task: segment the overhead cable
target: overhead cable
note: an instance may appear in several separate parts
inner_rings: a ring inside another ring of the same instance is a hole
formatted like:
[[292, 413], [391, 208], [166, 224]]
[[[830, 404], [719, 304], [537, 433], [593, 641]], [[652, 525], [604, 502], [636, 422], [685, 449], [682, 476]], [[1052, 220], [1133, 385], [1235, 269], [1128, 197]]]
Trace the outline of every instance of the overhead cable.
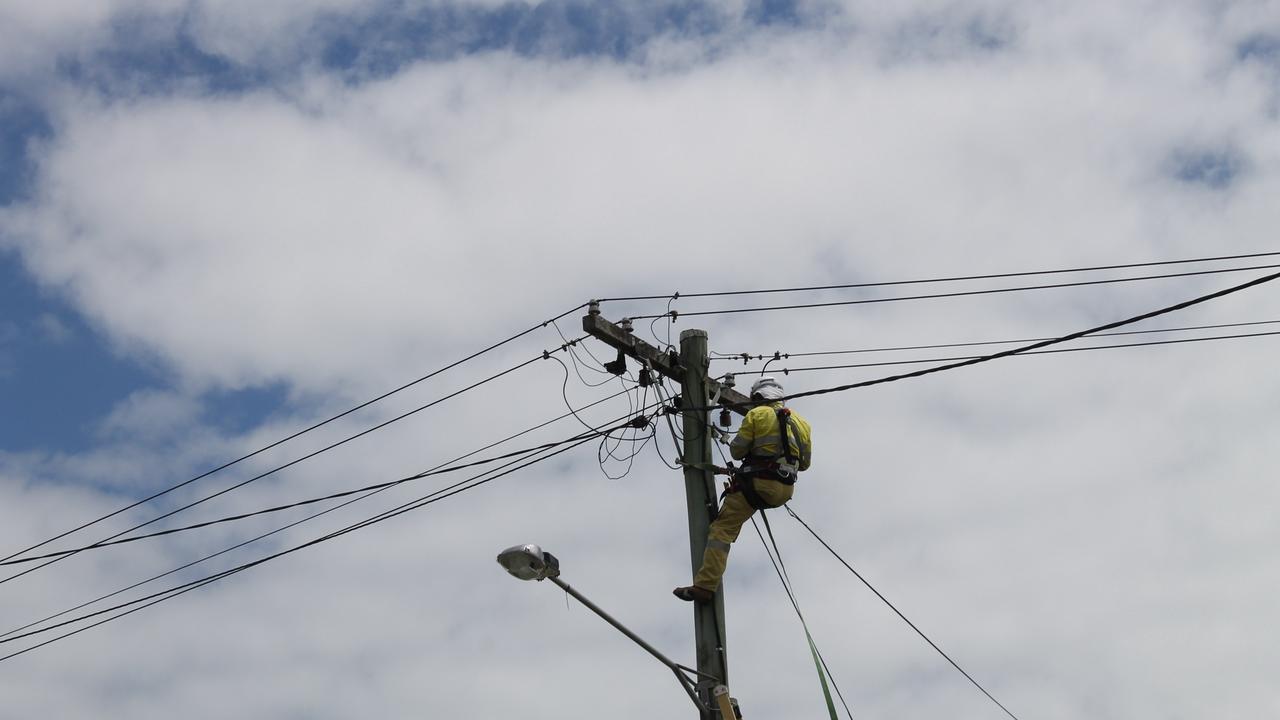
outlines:
[[865, 282], [812, 286], [691, 293], [681, 293], [608, 298], [601, 298], [598, 302], [617, 302], [689, 298], [773, 294], [894, 286], [994, 279], [1126, 269], [1248, 259], [1278, 256], [1280, 252], [1257, 253], [1171, 260], [1031, 271], [980, 274], [895, 281]]
[[[244, 564], [170, 588], [164, 591], [30, 632], [0, 639], [0, 644], [12, 642], [90, 619], [119, 610], [124, 611], [16, 652], [0, 657], [0, 662], [10, 659], [178, 596], [279, 558], [421, 508], [549, 459], [594, 439], [596, 433], [584, 433], [557, 443], [563, 446], [550, 453], [531, 459], [523, 458], [513, 461], [514, 467], [504, 466], [490, 470], [386, 511], [323, 536]], [[608, 429], [612, 431], [626, 427], [629, 421]]]
[[0, 560], [8, 560], [19, 556], [144, 504], [224, 470], [369, 406], [514, 341], [576, 311], [586, 307], [586, 302], [563, 312], [555, 317], [520, 332], [389, 391], [237, 458], [186, 480], [173, 485], [97, 518], [4, 557]]
[[786, 395], [782, 400], [839, 392], [902, 380], [955, 369], [1038, 350], [1042, 348], [1131, 324], [1176, 311], [1251, 288], [1280, 278], [1280, 273], [1273, 273], [1247, 282], [1172, 305], [1125, 319], [1069, 334], [1060, 337], [958, 362], [860, 382]]
[[[571, 346], [568, 352], [576, 373], [583, 384], [588, 387], [597, 387], [608, 383], [618, 377], [603, 368], [602, 364], [584, 343], [581, 347], [599, 367], [593, 366], [587, 363], [578, 356], [576, 350]], [[582, 367], [607, 377], [599, 382], [589, 382], [581, 373]], [[566, 344], [570, 342], [556, 322], [551, 322], [552, 327]], [[576, 341], [571, 345], [577, 345]]]
[[525, 455], [562, 445], [563, 441], [538, 445], [467, 463], [423, 472], [393, 480], [249, 512], [156, 532], [92, 544], [76, 548], [63, 550], [32, 557], [27, 557], [4, 561], [0, 561], [0, 565], [15, 565], [138, 541], [156, 538], [279, 512], [322, 502], [385, 489], [421, 479], [447, 474]]
[[[111, 598], [233, 551], [369, 498], [393, 487], [389, 486], [374, 490], [267, 532], [179, 566], [128, 586], [0, 634], [4, 637], [49, 621]], [[432, 472], [468, 458], [569, 417], [569, 412], [513, 434], [428, 469], [424, 473]], [[596, 401], [581, 408], [586, 409], [616, 398], [628, 391], [624, 390]]]
[[[1280, 268], [1280, 264], [1270, 264], [1244, 267], [1106, 279], [999, 288], [994, 288], [905, 296], [870, 298], [851, 300], [792, 304], [771, 306], [730, 308], [679, 313], [679, 317], [703, 316], [833, 307], [973, 296], [1041, 290], [1079, 287], [1218, 274]], [[662, 315], [639, 315], [631, 317], [632, 321], [661, 317], [674, 317], [670, 312]]]
[[[208, 576], [172, 587], [163, 591], [132, 600], [112, 607], [90, 613], [33, 631], [0, 639], [0, 644], [12, 642], [44, 633], [150, 600], [167, 595], [175, 590], [189, 587], [208, 579], [228, 575], [231, 571], [222, 571]], [[520, 463], [525, 459], [521, 458], [510, 462], [502, 466], [463, 480], [410, 502], [345, 528], [345, 532], [356, 526], [364, 526], [385, 519], [383, 516], [427, 499], [434, 499], [441, 495], [450, 496], [457, 493], [449, 493], [480, 477]], [[554, 445], [558, 446], [579, 440], [589, 440], [595, 438], [593, 433], [585, 433]], [[257, 564], [262, 562], [257, 561], [232, 568], [232, 571]], [[288, 551], [269, 556], [263, 560], [272, 559], [288, 553]], [[315, 543], [313, 541], [293, 549], [298, 549]]]
[[[1016, 357], [1101, 350], [1107, 350], [1151, 346], [1179, 344], [1272, 336], [1280, 335], [1280, 331], [1212, 336], [1114, 344], [1082, 347], [1059, 348], [1018, 353]], [[846, 369], [934, 363], [981, 359], [988, 356], [956, 356], [946, 357], [817, 366], [809, 366], [781, 368], [775, 372], [787, 374], [810, 371], [826, 371]], [[735, 374], [742, 375], [763, 374], [766, 370], [745, 370]]]
[[[449, 394], [333, 443], [269, 470], [140, 523], [95, 542], [94, 546], [108, 542], [226, 494], [362, 437], [486, 384], [541, 360], [552, 357], [547, 350], [542, 353]], [[0, 585], [78, 554], [73, 552], [47, 560], [43, 563], [1, 579]], [[572, 343], [565, 343], [557, 351], [564, 351]], [[572, 342], [581, 341], [581, 337]]]
[[940, 655], [1012, 719], [1019, 720], [1016, 716], [979, 683], [921, 630], [842, 557], [787, 505], [783, 507], [795, 519], [859, 580], [923, 639]]
[[[979, 341], [901, 346], [806, 352], [745, 353], [727, 353], [712, 351], [710, 361], [722, 361], [731, 360], [746, 363], [752, 360], [766, 360], [775, 361], [783, 359], [854, 354], [864, 354], [915, 350], [952, 348], [1037, 342], [1052, 339], [1047, 337], [1006, 340]], [[1211, 324], [1205, 325], [1103, 333], [1097, 333], [1091, 337], [1106, 337], [1196, 331], [1201, 330], [1280, 324], [1280, 320]]]

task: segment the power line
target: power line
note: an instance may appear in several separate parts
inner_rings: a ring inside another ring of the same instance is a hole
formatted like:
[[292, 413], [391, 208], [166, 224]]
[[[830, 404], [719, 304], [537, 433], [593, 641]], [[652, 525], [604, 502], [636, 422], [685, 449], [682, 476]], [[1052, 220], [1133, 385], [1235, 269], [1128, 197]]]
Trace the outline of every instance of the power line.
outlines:
[[1119, 264], [1061, 269], [969, 275], [895, 281], [867, 282], [813, 286], [692, 293], [680, 293], [610, 298], [602, 298], [598, 302], [613, 302], [691, 298], [786, 293], [924, 284], [1034, 276], [1163, 266], [1278, 256], [1280, 252], [1257, 253], [1162, 261]]
[[[16, 633], [98, 603], [230, 552], [369, 498], [393, 487], [395, 485], [372, 490], [365, 494], [254, 537], [128, 586], [27, 624], [0, 634], [0, 638]], [[429, 473], [535, 431], [569, 417], [569, 412], [513, 434], [428, 469], [423, 473]], [[595, 401], [581, 409], [587, 409], [616, 398], [629, 391], [625, 390]]]
[[[634, 459], [655, 436], [655, 431], [651, 431], [642, 438], [636, 438], [634, 431], [630, 438], [624, 436], [616, 437], [607, 434], [602, 436], [600, 445], [597, 451], [597, 462], [603, 475], [610, 480], [620, 480], [628, 475], [634, 463]], [[598, 429], [581, 418], [569, 399], [567, 389], [569, 374], [567, 366], [561, 359], [552, 357], [561, 366], [564, 374], [561, 390], [562, 399], [566, 407], [578, 422], [589, 429]], [[610, 473], [606, 466], [606, 459], [626, 464], [621, 474], [616, 476]], [[636, 388], [629, 388], [628, 392], [632, 389], [640, 389], [642, 393], [638, 404], [644, 407], [649, 389], [636, 383]], [[630, 452], [623, 458], [617, 454], [623, 443], [630, 442], [632, 446]], [[618, 375], [619, 380], [625, 385], [628, 380]], [[584, 384], [593, 387], [603, 383], [591, 384], [583, 380]], [[613, 447], [609, 446], [610, 439], [614, 440]], [[645, 428], [633, 428], [633, 430], [642, 430]]]
[[[1233, 268], [1096, 280], [962, 291], [906, 296], [770, 306], [721, 309], [678, 313], [678, 317], [687, 317], [819, 308], [920, 300], [974, 296], [1038, 290], [1056, 289], [1186, 277], [1278, 268], [1279, 264]], [[659, 315], [636, 315], [631, 320], [640, 320], [658, 317], [676, 317], [670, 313]]]
[[[426, 404], [300, 457], [267, 471], [138, 524], [98, 541], [94, 545], [105, 543], [238, 489], [321, 454], [407, 418], [415, 414], [523, 368], [540, 360], [552, 357], [545, 350], [543, 353]], [[1, 579], [0, 585], [74, 556], [78, 551], [50, 559], [43, 563]], [[568, 347], [567, 343], [558, 350], [563, 350]], [[13, 559], [12, 555], [5, 560]]]
[[4, 557], [0, 560], [9, 560], [144, 504], [233, 466], [360, 410], [516, 340], [574, 312], [586, 307], [585, 303], [565, 311], [551, 319], [522, 331], [472, 354], [398, 387], [251, 452], [116, 510]]
[[[243, 571], [304, 549], [373, 525], [453, 496], [546, 460], [586, 443], [595, 437], [597, 433], [584, 433], [555, 444], [564, 446], [552, 452], [533, 459], [519, 459], [498, 468], [490, 470], [391, 509], [370, 518], [304, 543], [250, 562], [137, 599], [28, 633], [0, 639], [1, 644], [15, 641], [136, 605], [131, 609], [16, 652], [0, 657], [1, 662], [69, 637], [226, 578]], [[608, 429], [612, 431], [626, 427], [631, 420]]]
[[1019, 720], [1016, 716], [980, 684], [922, 631], [855, 569], [846, 561], [801, 518], [787, 505], [785, 509], [795, 519], [859, 580], [869, 589], [949, 663], [1012, 719]]
[[[632, 437], [603, 435], [597, 453], [597, 461], [603, 475], [610, 480], [619, 480], [624, 478], [630, 473], [635, 459], [649, 442], [656, 440], [656, 427], [639, 439], [633, 431]], [[639, 406], [645, 406], [648, 395], [648, 387], [653, 386], [657, 395], [661, 398], [661, 385], [664, 380], [660, 375], [648, 385], [644, 385], [624, 375], [617, 375], [617, 379], [625, 386], [630, 381], [635, 387], [627, 390], [635, 389], [640, 391]], [[585, 427], [595, 429], [595, 427], [580, 417], [569, 399], [567, 388], [570, 378], [567, 365], [558, 358], [552, 358], [562, 367], [564, 378], [561, 388], [562, 399], [566, 407], [579, 423]], [[578, 362], [572, 346], [568, 352], [575, 367], [575, 372], [583, 384], [589, 387], [596, 387], [607, 382], [591, 383], [586, 380], [578, 369]], [[606, 460], [612, 460], [619, 463], [625, 463], [625, 467], [620, 475], [612, 475], [606, 466]], [[618, 452], [624, 443], [631, 443], [632, 447], [625, 457], [619, 457]], [[615, 373], [596, 368], [589, 368], [597, 372], [609, 375], [611, 381]], [[587, 350], [588, 354], [599, 364], [598, 359]], [[632, 428], [634, 432], [646, 428]], [[614, 441], [610, 448], [610, 440]]]
[[[783, 359], [854, 354], [864, 354], [912, 350], [939, 349], [1037, 342], [1052, 339], [1048, 337], [1018, 339], [927, 344], [921, 345], [884, 347], [842, 350], [784, 353], [780, 351], [771, 354], [755, 353], [721, 353], [712, 351], [711, 361], [723, 361], [728, 360], [741, 361], [745, 364], [752, 360], [766, 360], [775, 361]], [[1091, 337], [1105, 337], [1182, 332], [1202, 330], [1280, 324], [1280, 320], [1227, 323], [1107, 333], [1097, 333]]]
[[1052, 339], [950, 364], [849, 384], [786, 395], [783, 400], [834, 393], [907, 379], [945, 371], [1024, 353], [1153, 318], [1251, 288], [1280, 278], [1280, 273], [1273, 273], [1241, 284], [1143, 314]]
[[[568, 353], [574, 366], [575, 371], [583, 385], [594, 388], [611, 382], [616, 376], [603, 368], [603, 364], [596, 358], [584, 344], [582, 347], [597, 365], [602, 367], [595, 367], [588, 364], [578, 356], [574, 347], [578, 341], [570, 342], [556, 322], [551, 322], [552, 326], [564, 342], [570, 346]], [[607, 376], [603, 381], [592, 383], [586, 379], [581, 372], [582, 367]]]
[[547, 443], [460, 465], [423, 472], [394, 480], [298, 501], [176, 528], [68, 549], [37, 556], [0, 561], [0, 566], [20, 564], [138, 541], [155, 538], [284, 511], [317, 503], [385, 489], [413, 481], [468, 469], [558, 446], [564, 443]]
[[[94, 612], [34, 631], [0, 639], [0, 644], [12, 642], [47, 632], [88, 619], [112, 612], [168, 594], [177, 589], [185, 588], [196, 584], [208, 579], [229, 574], [238, 568], [234, 568], [230, 571], [224, 571], [217, 573], [173, 587], [163, 591], [139, 598], [108, 608]], [[455, 490], [485, 475], [522, 462], [518, 459], [499, 467], [463, 480], [393, 509], [349, 526], [345, 530], [359, 526], [366, 526], [375, 522], [384, 515], [404, 508], [427, 499], [433, 499], [450, 491]], [[580, 440], [585, 441], [593, 438], [593, 433], [585, 433], [553, 445], [557, 446]], [[272, 559], [289, 553], [287, 551], [274, 554], [263, 559]], [[261, 564], [261, 560], [239, 566], [240, 569], [257, 564]], [[296, 550], [314, 543], [307, 543], [294, 549]], [[342, 530], [337, 532], [342, 535]]]
[[[1128, 348], [1150, 346], [1193, 343], [1199, 342], [1262, 337], [1280, 335], [1280, 331], [1187, 338], [1081, 347], [1063, 348], [1018, 353], [1016, 357], [1039, 355]], [[987, 356], [956, 356], [946, 357], [818, 366], [783, 368], [778, 371], [784, 374], [812, 371], [828, 371], [832, 370], [933, 363], [980, 359]], [[743, 375], [764, 374], [765, 370], [746, 370], [735, 374]]]

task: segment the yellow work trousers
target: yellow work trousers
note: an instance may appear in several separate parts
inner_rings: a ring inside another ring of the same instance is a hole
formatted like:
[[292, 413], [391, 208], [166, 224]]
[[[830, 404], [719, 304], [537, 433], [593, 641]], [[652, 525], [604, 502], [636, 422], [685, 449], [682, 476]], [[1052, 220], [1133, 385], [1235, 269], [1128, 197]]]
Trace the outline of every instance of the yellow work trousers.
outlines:
[[[702, 565], [694, 579], [694, 585], [712, 592], [717, 590], [727, 565], [728, 555], [732, 543], [738, 538], [741, 528], [751, 517], [755, 511], [741, 492], [734, 492], [726, 495], [717, 518], [711, 525]], [[754, 478], [756, 492], [772, 507], [782, 506], [792, 498], [794, 486], [770, 479]]]

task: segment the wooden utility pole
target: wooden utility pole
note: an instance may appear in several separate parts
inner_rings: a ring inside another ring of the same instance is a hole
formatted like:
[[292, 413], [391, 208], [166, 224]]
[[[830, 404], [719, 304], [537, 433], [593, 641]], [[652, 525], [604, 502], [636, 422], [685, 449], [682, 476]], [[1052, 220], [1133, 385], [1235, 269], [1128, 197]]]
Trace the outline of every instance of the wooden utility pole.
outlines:
[[[712, 470], [709, 407], [714, 396], [721, 405], [742, 415], [749, 409], [749, 398], [708, 377], [708, 336], [704, 330], [690, 329], [680, 333], [680, 352], [663, 351], [634, 336], [626, 319], [619, 326], [600, 317], [598, 303], [592, 303], [588, 315], [583, 318], [583, 330], [682, 386], [681, 407], [684, 443], [682, 456], [690, 539], [691, 575], [700, 568], [707, 542], [709, 526], [717, 511], [717, 495]], [[719, 679], [720, 684], [728, 685], [723, 588], [711, 604], [693, 603], [697, 662], [698, 672]], [[698, 686], [700, 698], [707, 709], [701, 712], [701, 720], [734, 720], [722, 717], [712, 692], [716, 683], [704, 679]]]
[[[682, 414], [684, 475], [687, 502], [692, 574], [700, 569], [707, 543], [709, 527], [717, 511], [714, 475], [711, 471], [711, 445], [707, 406], [709, 395], [705, 392], [707, 363], [707, 333], [699, 329], [688, 329], [680, 333], [681, 362], [685, 369], [681, 404]], [[719, 678], [727, 686], [727, 652], [724, 617], [724, 593], [718, 590], [712, 603], [694, 602], [697, 661], [698, 670]], [[704, 711], [705, 720], [711, 720], [712, 712]], [[706, 699], [710, 708], [711, 693], [707, 692]]]

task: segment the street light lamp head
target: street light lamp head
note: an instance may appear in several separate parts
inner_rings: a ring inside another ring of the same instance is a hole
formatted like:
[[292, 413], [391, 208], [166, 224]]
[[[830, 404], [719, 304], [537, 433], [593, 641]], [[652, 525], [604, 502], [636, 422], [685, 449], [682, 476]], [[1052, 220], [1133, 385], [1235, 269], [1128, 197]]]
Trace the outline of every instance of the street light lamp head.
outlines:
[[556, 577], [560, 574], [558, 561], [552, 554], [545, 552], [536, 544], [526, 544], [511, 547], [501, 552], [497, 557], [497, 562], [505, 568], [508, 573], [521, 580], [543, 580], [549, 577]]

